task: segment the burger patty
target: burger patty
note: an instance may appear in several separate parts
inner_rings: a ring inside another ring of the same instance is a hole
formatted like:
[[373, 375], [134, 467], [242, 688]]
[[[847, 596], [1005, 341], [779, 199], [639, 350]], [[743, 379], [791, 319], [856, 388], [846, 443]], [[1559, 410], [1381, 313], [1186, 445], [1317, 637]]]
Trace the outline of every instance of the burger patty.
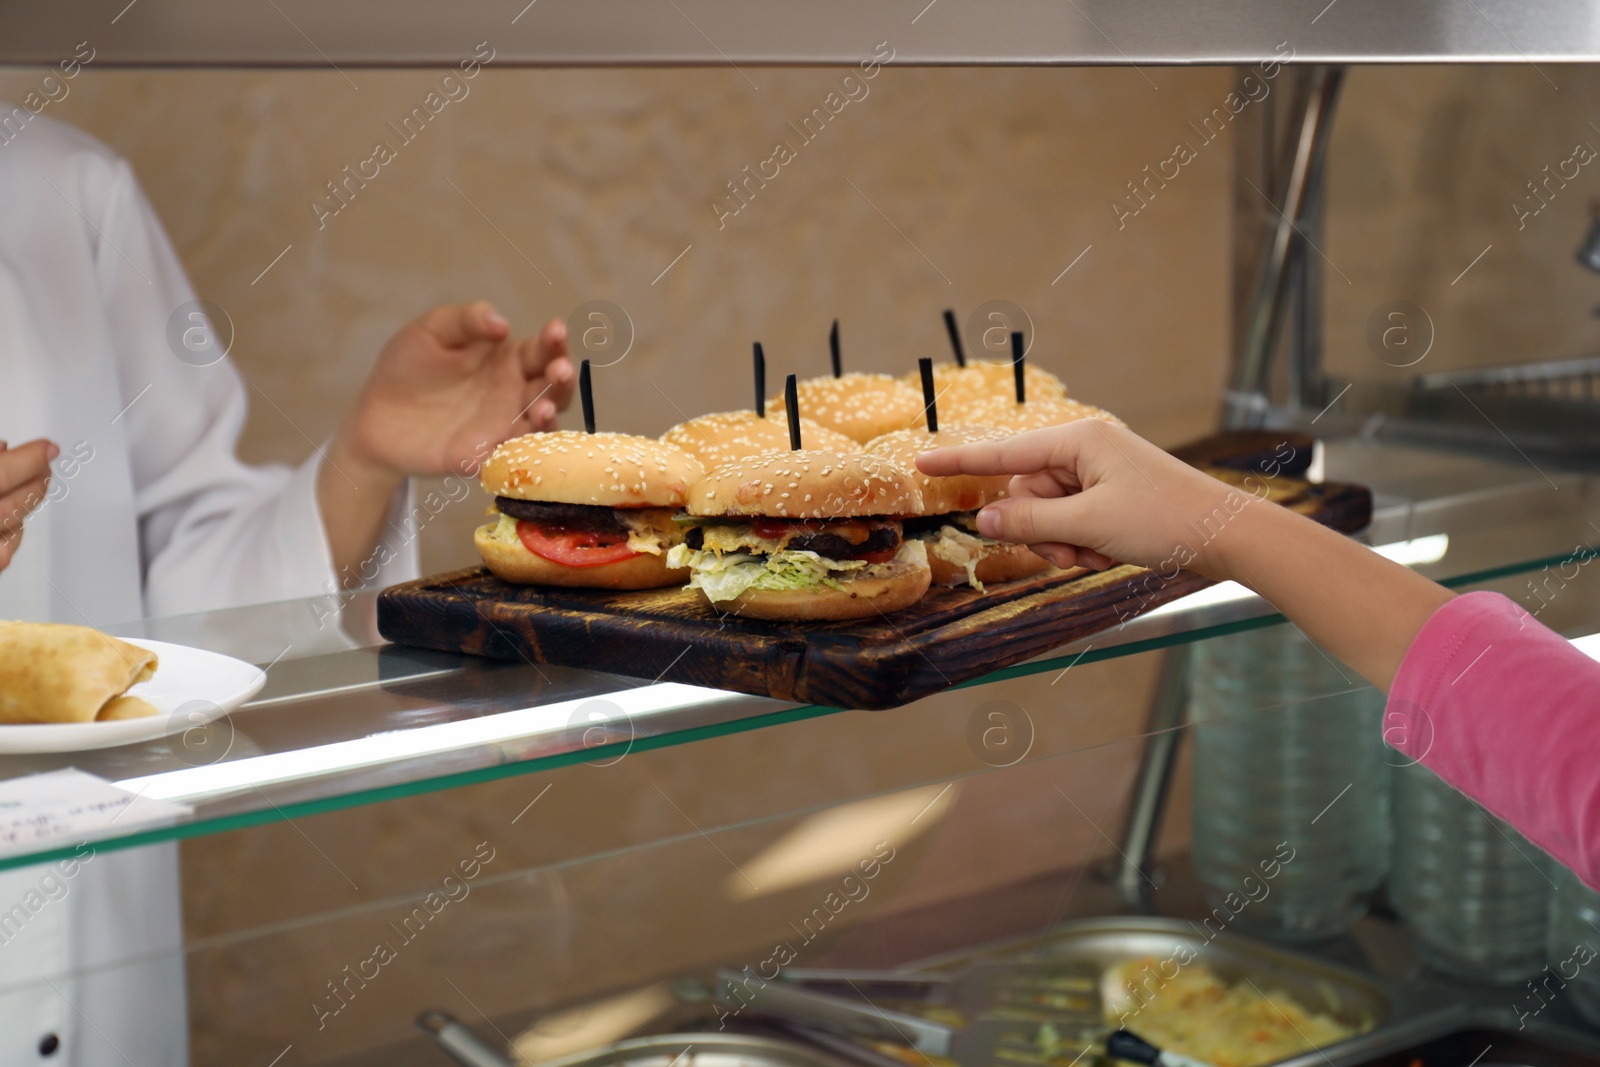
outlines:
[[948, 525], [965, 530], [970, 533], [977, 534], [975, 512], [953, 512], [944, 514], [903, 519], [903, 526], [907, 536], [936, 533], [942, 527]]
[[540, 502], [496, 496], [495, 501], [498, 511], [514, 518], [546, 525], [600, 533], [613, 533], [626, 536], [629, 531], [613, 508], [603, 506]]
[[874, 552], [891, 551], [898, 548], [900, 541], [900, 534], [893, 527], [880, 527], [871, 531], [864, 543], [852, 544], [838, 535], [825, 532], [802, 534], [791, 539], [785, 548], [792, 550], [809, 551], [830, 559], [848, 559]]
[[[875, 552], [891, 551], [897, 549], [901, 539], [898, 531], [890, 525], [872, 529], [863, 542], [852, 543], [839, 535], [823, 531], [798, 533], [784, 544], [784, 550], [809, 551], [829, 559], [844, 560]], [[690, 549], [698, 551], [704, 547], [704, 530], [697, 526], [687, 532], [684, 542]]]

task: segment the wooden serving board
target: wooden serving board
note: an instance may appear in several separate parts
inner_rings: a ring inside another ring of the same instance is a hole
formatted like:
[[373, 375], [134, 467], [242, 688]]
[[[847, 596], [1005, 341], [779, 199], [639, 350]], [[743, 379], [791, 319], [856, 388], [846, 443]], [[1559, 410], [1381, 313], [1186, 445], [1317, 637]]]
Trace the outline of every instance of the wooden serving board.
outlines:
[[[378, 599], [379, 632], [395, 642], [454, 652], [599, 670], [652, 680], [680, 682], [833, 707], [879, 709], [903, 704], [1117, 625], [1124, 619], [1212, 584], [1187, 570], [1166, 581], [1143, 567], [1119, 566], [1103, 572], [1053, 570], [1014, 582], [990, 584], [983, 594], [966, 587], [935, 591], [918, 604], [887, 616], [846, 622], [795, 624], [743, 619], [714, 611], [699, 592], [680, 588], [635, 592], [520, 586], [503, 582], [480, 567], [391, 586]], [[1249, 488], [1335, 529], [1351, 533], [1367, 526], [1372, 508], [1368, 489], [1346, 484], [1312, 485], [1296, 478], [1311, 461], [1311, 439], [1273, 432], [1220, 434], [1175, 451], [1177, 455], [1239, 485], [1253, 477]]]

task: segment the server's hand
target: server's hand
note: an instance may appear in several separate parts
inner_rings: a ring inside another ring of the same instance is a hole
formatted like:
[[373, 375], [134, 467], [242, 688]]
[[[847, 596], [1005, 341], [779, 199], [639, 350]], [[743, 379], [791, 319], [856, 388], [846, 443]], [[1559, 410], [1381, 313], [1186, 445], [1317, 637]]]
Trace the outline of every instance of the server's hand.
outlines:
[[507, 321], [485, 301], [435, 308], [404, 327], [385, 345], [357, 401], [345, 419], [318, 474], [317, 497], [329, 548], [342, 582], [366, 573], [397, 489], [407, 477], [437, 475], [474, 476], [495, 445], [513, 436], [555, 428], [557, 413], [569, 403], [578, 377], [568, 354], [565, 323], [552, 319], [536, 338], [512, 339]]
[[486, 301], [437, 307], [403, 327], [384, 347], [335, 444], [358, 467], [401, 476], [460, 474], [464, 463], [481, 462], [489, 448], [510, 437], [555, 428], [557, 413], [570, 403], [577, 376], [568, 352], [566, 326], [561, 320], [550, 320], [537, 337], [513, 339], [507, 321]]
[[10, 565], [22, 540], [24, 520], [43, 503], [48, 492], [50, 464], [59, 454], [58, 446], [42, 438], [10, 449], [0, 441], [0, 572]]

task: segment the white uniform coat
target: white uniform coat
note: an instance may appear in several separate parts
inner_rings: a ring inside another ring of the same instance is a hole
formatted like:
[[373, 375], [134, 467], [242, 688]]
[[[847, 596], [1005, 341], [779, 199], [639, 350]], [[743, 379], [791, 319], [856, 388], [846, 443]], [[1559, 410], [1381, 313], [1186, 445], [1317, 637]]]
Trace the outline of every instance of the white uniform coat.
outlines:
[[[46, 436], [62, 447], [50, 498], [25, 524], [25, 538], [12, 565], [0, 574], [0, 616], [96, 625], [258, 602], [327, 595], [335, 577], [315, 498], [317, 457], [297, 469], [244, 466], [233, 453], [246, 414], [246, 386], [229, 360], [200, 366], [169, 338], [169, 319], [196, 296], [127, 164], [96, 141], [61, 124], [36, 117], [0, 149], [0, 441], [15, 443]], [[70, 1064], [76, 1067], [166, 1067], [187, 1062], [176, 845], [96, 854], [69, 874], [46, 866], [0, 873], [0, 919], [31, 890], [53, 899], [18, 929], [0, 924], [0, 1064]], [[415, 574], [415, 552], [394, 544], [394, 560], [377, 579], [384, 584]], [[195, 323], [181, 312], [175, 337]]]

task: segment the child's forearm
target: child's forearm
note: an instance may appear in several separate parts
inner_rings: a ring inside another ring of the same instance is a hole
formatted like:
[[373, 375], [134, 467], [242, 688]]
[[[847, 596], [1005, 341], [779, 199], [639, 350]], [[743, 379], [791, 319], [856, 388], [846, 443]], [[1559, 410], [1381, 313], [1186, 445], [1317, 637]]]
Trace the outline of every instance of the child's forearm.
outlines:
[[1450, 591], [1348, 538], [1278, 506], [1262, 502], [1247, 507], [1217, 539], [1212, 573], [1240, 582], [1267, 599], [1314, 642], [1387, 692], [1408, 648], [1429, 617], [1453, 595]]

